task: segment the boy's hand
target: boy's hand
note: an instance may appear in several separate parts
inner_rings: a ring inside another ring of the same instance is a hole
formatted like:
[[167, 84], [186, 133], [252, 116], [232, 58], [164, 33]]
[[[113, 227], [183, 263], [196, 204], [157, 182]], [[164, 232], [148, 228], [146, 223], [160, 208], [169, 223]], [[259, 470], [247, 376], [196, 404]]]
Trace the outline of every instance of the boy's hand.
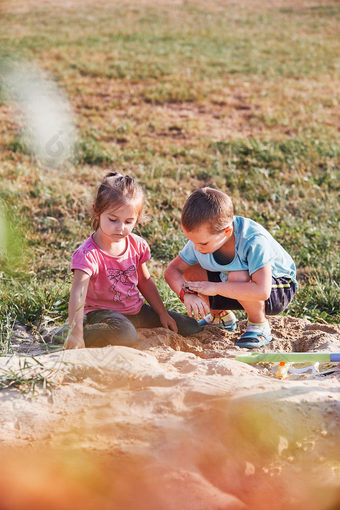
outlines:
[[200, 296], [193, 294], [186, 293], [184, 296], [184, 304], [188, 313], [189, 317], [195, 317], [196, 320], [199, 320], [200, 316], [202, 318], [210, 312], [210, 308]]
[[214, 296], [218, 294], [218, 293], [216, 289], [216, 283], [214, 282], [204, 281], [196, 282], [188, 281], [187, 283], [186, 281], [186, 286], [191, 290], [196, 291], [197, 293], [209, 296]]
[[79, 336], [73, 335], [71, 334], [67, 340], [65, 344], [65, 349], [76, 349], [85, 348], [85, 343], [83, 338]]
[[177, 325], [174, 319], [166, 312], [165, 313], [160, 315], [160, 319], [161, 323], [164, 328], [169, 329], [177, 333], [178, 331]]

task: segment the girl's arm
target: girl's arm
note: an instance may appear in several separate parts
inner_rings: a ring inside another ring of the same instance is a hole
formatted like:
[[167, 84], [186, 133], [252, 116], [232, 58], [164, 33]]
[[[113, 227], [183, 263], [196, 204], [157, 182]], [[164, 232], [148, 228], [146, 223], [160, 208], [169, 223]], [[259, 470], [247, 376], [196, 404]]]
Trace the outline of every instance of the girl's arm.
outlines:
[[241, 301], [265, 301], [269, 296], [271, 292], [272, 276], [271, 265], [268, 264], [252, 274], [249, 281], [245, 282], [232, 281], [222, 282], [188, 282], [188, 287], [193, 290], [202, 294], [210, 296], [219, 295], [234, 299]]
[[69, 305], [68, 312], [69, 310], [69, 334], [65, 346], [66, 349], [79, 348], [84, 348], [85, 344], [83, 336], [83, 326], [84, 308], [86, 296], [90, 278], [88, 274], [81, 270], [75, 268], [73, 281], [70, 294]]
[[145, 262], [138, 267], [138, 288], [142, 294], [151, 306], [155, 312], [159, 315], [162, 325], [167, 328], [177, 332], [178, 330], [175, 320], [169, 315], [164, 305], [160, 296], [157, 288], [149, 272]]

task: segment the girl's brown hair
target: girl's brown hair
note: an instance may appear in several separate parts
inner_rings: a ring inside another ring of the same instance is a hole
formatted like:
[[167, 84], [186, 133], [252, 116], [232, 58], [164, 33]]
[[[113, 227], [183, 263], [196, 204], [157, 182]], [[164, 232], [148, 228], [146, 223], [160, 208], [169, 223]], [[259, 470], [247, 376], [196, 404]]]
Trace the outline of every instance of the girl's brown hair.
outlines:
[[145, 202], [145, 195], [140, 185], [135, 180], [135, 179], [127, 175], [124, 176], [117, 172], [111, 172], [105, 176], [102, 182], [98, 188], [93, 208], [92, 225], [95, 230], [97, 230], [99, 225], [99, 217], [105, 210], [118, 208], [120, 206], [132, 201], [136, 203], [137, 223], [141, 223], [143, 219], [143, 210]]
[[208, 187], [203, 187], [193, 192], [186, 201], [182, 212], [181, 221], [183, 228], [189, 232], [190, 232], [199, 227], [204, 223], [208, 223], [212, 233], [218, 233], [227, 227], [231, 222], [233, 218], [233, 206], [231, 198], [226, 194], [218, 190]]

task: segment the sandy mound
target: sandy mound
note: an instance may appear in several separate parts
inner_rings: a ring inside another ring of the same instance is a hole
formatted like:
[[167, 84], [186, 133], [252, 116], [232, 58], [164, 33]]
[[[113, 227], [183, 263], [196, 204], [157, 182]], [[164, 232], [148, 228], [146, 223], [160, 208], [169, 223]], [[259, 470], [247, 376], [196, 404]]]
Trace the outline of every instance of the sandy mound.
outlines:
[[[182, 510], [283, 509], [335, 510], [340, 503], [339, 424], [339, 375], [319, 376], [307, 375], [281, 380], [274, 378], [274, 365], [251, 366], [234, 360], [235, 353], [244, 352], [233, 345], [239, 334], [226, 333], [208, 326], [198, 337], [184, 338], [163, 329], [141, 331], [137, 350], [119, 346], [58, 352], [31, 357], [17, 355], [0, 359], [1, 373], [14, 383], [15, 376], [32, 381], [38, 374], [41, 379], [34, 392], [22, 393], [15, 387], [1, 390], [0, 436], [3, 446], [0, 488], [6, 508], [74, 508], [75, 504], [84, 508]], [[339, 351], [339, 325], [310, 324], [307, 320], [279, 317], [272, 320], [275, 343], [261, 350], [302, 351]], [[22, 338], [15, 346], [21, 353], [29, 348], [28, 339]], [[30, 348], [37, 352], [45, 346], [31, 341]]]

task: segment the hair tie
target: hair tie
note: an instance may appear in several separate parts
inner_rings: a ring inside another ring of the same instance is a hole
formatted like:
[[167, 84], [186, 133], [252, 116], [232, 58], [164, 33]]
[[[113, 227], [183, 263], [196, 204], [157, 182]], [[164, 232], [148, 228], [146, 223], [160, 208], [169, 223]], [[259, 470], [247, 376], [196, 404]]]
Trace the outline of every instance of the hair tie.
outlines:
[[112, 172], [108, 173], [105, 177], [106, 178], [111, 177], [121, 178], [125, 177], [121, 174], [117, 172]]

